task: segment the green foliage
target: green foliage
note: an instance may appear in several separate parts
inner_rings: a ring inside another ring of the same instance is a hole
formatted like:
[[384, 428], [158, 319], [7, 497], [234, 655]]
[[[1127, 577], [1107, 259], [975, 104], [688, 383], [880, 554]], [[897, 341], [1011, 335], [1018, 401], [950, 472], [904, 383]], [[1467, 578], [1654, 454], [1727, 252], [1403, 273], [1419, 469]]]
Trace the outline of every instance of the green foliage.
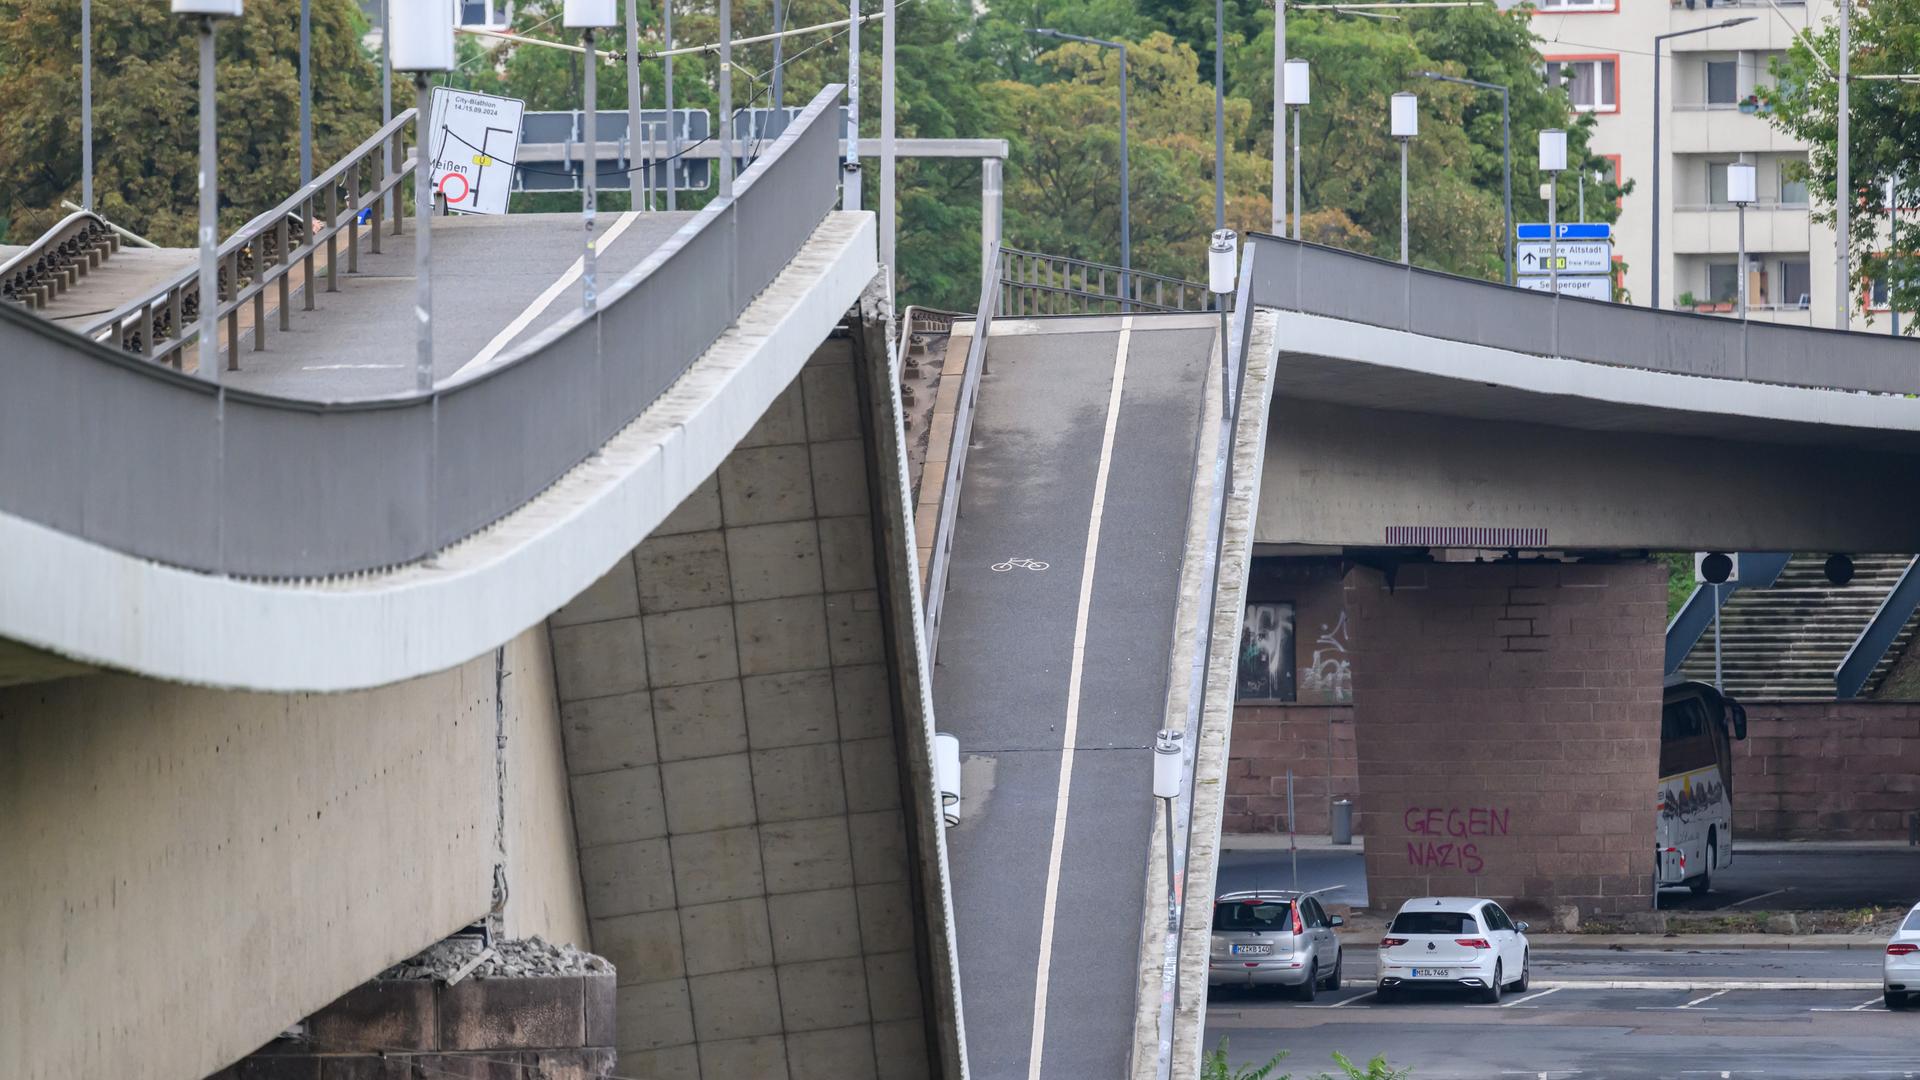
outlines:
[[[1288, 1055], [1285, 1051], [1277, 1053], [1264, 1063], [1257, 1066], [1249, 1064], [1233, 1065], [1228, 1055], [1228, 1041], [1224, 1037], [1213, 1050], [1203, 1053], [1199, 1080], [1290, 1080], [1290, 1074], [1274, 1075], [1274, 1071]], [[1339, 1072], [1337, 1080], [1409, 1080], [1412, 1070], [1396, 1070], [1389, 1065], [1383, 1056], [1376, 1055], [1363, 1066], [1356, 1065], [1343, 1054], [1336, 1052], [1331, 1055]], [[1323, 1073], [1311, 1080], [1336, 1080], [1332, 1074]]]
[[[153, 0], [98, 0], [93, 4], [96, 201], [105, 216], [164, 245], [192, 244], [197, 222], [198, 41], [194, 25]], [[0, 0], [0, 98], [8, 107], [0, 128], [0, 191], [15, 238], [36, 235], [66, 214], [59, 201], [80, 199], [82, 176], [79, 99], [79, 4]], [[230, 229], [290, 196], [299, 187], [298, 100], [298, 0], [251, 0], [242, 19], [222, 21], [217, 38], [218, 133], [222, 227]], [[314, 156], [317, 169], [350, 151], [378, 127], [378, 72], [359, 42], [360, 16], [352, 0], [313, 0]]]
[[[1894, 201], [1901, 207], [1920, 205], [1920, 166], [1915, 165], [1915, 149], [1920, 146], [1920, 82], [1856, 79], [1850, 87], [1850, 174], [1854, 188], [1849, 240], [1856, 293], [1871, 279], [1892, 273], [1891, 290], [1896, 310], [1920, 311], [1920, 258], [1910, 257], [1889, 261], [1877, 236], [1888, 220], [1886, 178], [1898, 175]], [[1830, 21], [1807, 40], [1798, 39], [1771, 67], [1779, 85], [1760, 91], [1772, 124], [1810, 145], [1806, 177], [1821, 221], [1833, 223], [1837, 179], [1838, 82], [1827, 74], [1838, 65], [1838, 27]], [[1858, 7], [1852, 21], [1852, 75], [1920, 73], [1920, 0], [1878, 0]], [[1912, 253], [1920, 248], [1920, 220], [1909, 214], [1900, 223], [1891, 251]], [[1920, 326], [1903, 327], [1909, 335], [1920, 331]]]
[[1693, 552], [1662, 552], [1657, 556], [1668, 568], [1667, 599], [1667, 616], [1670, 621], [1692, 594], [1697, 584], [1694, 574]]

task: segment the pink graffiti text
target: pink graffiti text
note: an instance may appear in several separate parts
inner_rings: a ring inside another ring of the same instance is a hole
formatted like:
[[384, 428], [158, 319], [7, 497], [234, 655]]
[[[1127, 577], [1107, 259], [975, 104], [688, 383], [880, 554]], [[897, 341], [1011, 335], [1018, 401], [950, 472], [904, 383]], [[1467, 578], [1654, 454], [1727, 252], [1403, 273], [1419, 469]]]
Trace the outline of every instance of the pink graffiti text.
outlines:
[[1470, 874], [1479, 874], [1484, 868], [1484, 861], [1475, 843], [1457, 844], [1446, 842], [1421, 841], [1410, 841], [1407, 845], [1407, 857], [1409, 865], [1430, 869], [1454, 868], [1463, 870]]
[[1504, 836], [1508, 834], [1511, 810], [1486, 807], [1408, 807], [1403, 816], [1403, 823], [1407, 832], [1418, 835], [1463, 837]]

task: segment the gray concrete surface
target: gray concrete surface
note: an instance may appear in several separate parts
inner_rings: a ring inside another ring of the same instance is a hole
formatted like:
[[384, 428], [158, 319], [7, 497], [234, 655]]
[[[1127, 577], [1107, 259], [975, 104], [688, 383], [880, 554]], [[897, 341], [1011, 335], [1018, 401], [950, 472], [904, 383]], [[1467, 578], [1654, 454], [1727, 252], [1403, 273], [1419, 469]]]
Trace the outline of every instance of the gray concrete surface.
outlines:
[[56, 297], [35, 313], [45, 318], [79, 329], [94, 318], [111, 312], [146, 295], [150, 295], [197, 263], [198, 249], [144, 248], [124, 243], [121, 248], [80, 279], [76, 286]]
[[[1699, 897], [1684, 889], [1663, 889], [1659, 896], [1661, 911], [1817, 910], [1910, 905], [1920, 900], [1920, 849], [1885, 845], [1840, 847], [1761, 845], [1755, 851], [1739, 843], [1732, 867], [1714, 873], [1712, 892]], [[1362, 851], [1318, 848], [1299, 851], [1299, 887], [1315, 891], [1325, 901], [1365, 908], [1367, 900]], [[1229, 849], [1222, 858], [1218, 892], [1251, 888], [1289, 889], [1294, 881], [1289, 852], [1282, 848], [1257, 850]]]
[[[243, 333], [238, 372], [225, 373], [228, 384], [270, 394], [316, 400], [350, 400], [411, 391], [414, 386], [415, 327], [414, 226], [410, 218], [401, 236], [382, 236], [382, 254], [371, 254], [363, 237], [357, 273], [348, 273], [344, 237], [341, 246], [337, 293], [325, 293], [323, 273], [315, 311], [307, 312], [296, 295], [290, 331], [268, 330], [265, 351], [253, 351], [251, 333]], [[453, 215], [434, 219], [432, 238], [435, 379], [446, 378], [471, 360], [571, 267], [581, 254], [583, 230], [577, 214], [518, 214], [495, 217]], [[624, 214], [602, 214], [598, 219], [598, 277], [602, 293], [693, 216], [691, 212], [641, 214], [611, 243], [605, 239]], [[511, 340], [524, 341], [579, 306], [582, 293], [576, 278]], [[277, 317], [269, 311], [268, 325], [277, 328]]]
[[[965, 765], [965, 816], [949, 835], [971, 1067], [978, 1077], [1022, 1076], [1029, 1070], [1041, 921], [1056, 810], [1074, 638], [1086, 542], [1118, 339], [1117, 317], [996, 324], [963, 491], [933, 690], [941, 729], [959, 737]], [[1123, 1072], [1131, 1035], [1142, 904], [1151, 829], [1151, 737], [1164, 718], [1174, 603], [1186, 534], [1200, 396], [1212, 333], [1208, 328], [1154, 329], [1154, 318], [1138, 318], [1131, 338], [1087, 622], [1085, 663], [1052, 950], [1043, 1058], [1048, 1076], [1114, 1076]], [[1048, 569], [994, 572], [991, 565], [1016, 557], [1043, 560]]]
[[1371, 992], [1372, 956], [1358, 951], [1348, 958], [1348, 985], [1308, 1006], [1266, 992], [1215, 992], [1210, 1000], [1208, 1046], [1226, 1041], [1232, 1062], [1264, 1061], [1278, 1050], [1290, 1052], [1285, 1067], [1302, 1076], [1329, 1069], [1334, 1051], [1362, 1061], [1378, 1053], [1421, 1080], [1510, 1076], [1641, 1078], [1699, 1076], [1823, 1078], [1914, 1075], [1911, 1016], [1887, 1014], [1878, 991], [1879, 956], [1852, 952], [1780, 953], [1706, 952], [1536, 953], [1530, 992], [1510, 995], [1498, 1006], [1482, 1006], [1459, 994], [1434, 992], [1383, 1004]]

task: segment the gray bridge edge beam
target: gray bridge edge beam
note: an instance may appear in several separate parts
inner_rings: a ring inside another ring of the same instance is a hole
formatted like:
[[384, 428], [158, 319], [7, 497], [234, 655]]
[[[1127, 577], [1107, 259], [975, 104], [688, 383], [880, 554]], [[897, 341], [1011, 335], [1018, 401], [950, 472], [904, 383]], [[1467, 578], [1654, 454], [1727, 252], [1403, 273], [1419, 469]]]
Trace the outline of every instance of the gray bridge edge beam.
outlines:
[[1900, 578], [1888, 593], [1835, 672], [1836, 698], [1844, 700], [1857, 697], [1920, 603], [1920, 555], [1911, 560]]

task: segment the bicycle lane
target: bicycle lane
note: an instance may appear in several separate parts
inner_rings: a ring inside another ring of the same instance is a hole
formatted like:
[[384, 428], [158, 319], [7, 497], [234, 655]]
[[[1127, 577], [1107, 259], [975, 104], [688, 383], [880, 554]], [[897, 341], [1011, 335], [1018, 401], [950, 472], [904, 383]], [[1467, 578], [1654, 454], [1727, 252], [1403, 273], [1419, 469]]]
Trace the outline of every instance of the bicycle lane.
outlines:
[[[1058, 780], [1079, 584], [1119, 330], [1117, 317], [1029, 322], [1035, 333], [1007, 335], [999, 321], [989, 348], [989, 373], [983, 376], [955, 533], [933, 687], [939, 729], [959, 738], [963, 762], [963, 819], [947, 832], [970, 1066], [974, 1075], [997, 1078], [1026, 1075], [1042, 909]], [[992, 565], [1018, 557], [1046, 561], [1049, 569], [993, 571]]]
[[[995, 335], [966, 479], [934, 686], [940, 728], [959, 737], [966, 762], [964, 820], [949, 833], [970, 1058], [978, 1076], [1020, 1076], [1029, 1072], [1048, 872], [1058, 875], [1044, 1047], [1047, 1076], [1120, 1073], [1128, 1049], [1150, 810], [1148, 741], [1162, 714], [1195, 435], [1211, 330], [1155, 328], [1163, 320], [1135, 317], [1120, 398], [1111, 397], [1119, 339], [1117, 318], [1017, 323], [1014, 336]], [[1085, 634], [1076, 753], [1059, 865], [1052, 864], [1075, 633]], [[1096, 490], [1104, 492], [1098, 554], [1084, 625], [1079, 620], [1085, 555]], [[1047, 570], [991, 568], [1020, 559], [1044, 560]], [[1104, 488], [1099, 475], [1102, 449], [1109, 451]]]

